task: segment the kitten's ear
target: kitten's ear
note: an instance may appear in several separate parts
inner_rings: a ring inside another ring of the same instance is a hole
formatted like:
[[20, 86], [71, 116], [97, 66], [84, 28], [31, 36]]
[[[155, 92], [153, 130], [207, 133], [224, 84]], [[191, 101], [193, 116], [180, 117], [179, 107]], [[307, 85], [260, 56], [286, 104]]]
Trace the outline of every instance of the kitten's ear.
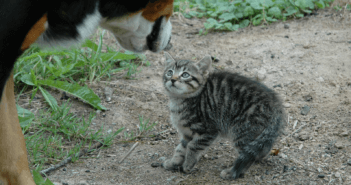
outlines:
[[168, 64], [172, 62], [176, 62], [175, 61], [171, 55], [167, 52], [164, 52], [165, 60], [165, 64]]
[[206, 56], [197, 63], [197, 65], [200, 69], [200, 70], [204, 72], [205, 71], [207, 71], [211, 68], [212, 60], [211, 56], [208, 55]]

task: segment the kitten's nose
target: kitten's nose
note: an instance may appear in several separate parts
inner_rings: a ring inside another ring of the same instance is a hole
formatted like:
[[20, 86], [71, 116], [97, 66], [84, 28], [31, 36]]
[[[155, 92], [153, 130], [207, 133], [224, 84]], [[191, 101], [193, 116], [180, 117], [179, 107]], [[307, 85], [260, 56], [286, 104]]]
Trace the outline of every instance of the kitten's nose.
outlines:
[[175, 79], [171, 79], [172, 85], [177, 81]]

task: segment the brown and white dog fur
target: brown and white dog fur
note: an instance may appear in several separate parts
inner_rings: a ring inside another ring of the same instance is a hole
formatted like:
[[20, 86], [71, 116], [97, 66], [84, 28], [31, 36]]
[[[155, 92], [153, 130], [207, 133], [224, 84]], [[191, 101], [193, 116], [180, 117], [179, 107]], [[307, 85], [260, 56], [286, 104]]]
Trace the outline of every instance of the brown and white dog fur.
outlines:
[[155, 52], [163, 50], [170, 42], [172, 25], [169, 20], [173, 10], [173, 0], [83, 0], [0, 0], [0, 116], [0, 185], [35, 185], [29, 169], [24, 136], [20, 127], [15, 101], [13, 76], [12, 71], [15, 62], [18, 57], [35, 42], [42, 46], [61, 46], [65, 47], [76, 44], [85, 39], [94, 32], [98, 25], [112, 32], [115, 36], [119, 44], [126, 49], [136, 52], [142, 52], [148, 50]]

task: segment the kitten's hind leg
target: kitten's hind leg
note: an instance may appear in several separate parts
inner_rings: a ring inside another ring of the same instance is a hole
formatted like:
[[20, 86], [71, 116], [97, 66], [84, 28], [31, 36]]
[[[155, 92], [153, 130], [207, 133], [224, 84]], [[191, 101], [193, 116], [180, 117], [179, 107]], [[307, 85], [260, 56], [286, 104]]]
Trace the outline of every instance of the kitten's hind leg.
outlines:
[[188, 143], [186, 155], [185, 160], [183, 164], [183, 170], [186, 174], [187, 173], [191, 172], [191, 170], [195, 165], [198, 161], [201, 155], [200, 154], [209, 147], [216, 138], [218, 136], [206, 135], [204, 134], [196, 137]]
[[182, 166], [183, 163], [185, 159], [186, 151], [186, 150], [189, 140], [192, 138], [184, 139], [185, 138], [181, 139], [181, 143], [176, 147], [175, 152], [172, 158], [173, 159], [169, 159], [163, 162], [162, 165], [166, 170], [179, 171], [183, 171]]
[[258, 161], [265, 157], [270, 151], [270, 148], [271, 150], [274, 141], [269, 138], [261, 139], [259, 136], [259, 138], [250, 143], [245, 146], [240, 146], [239, 156], [238, 159], [234, 162], [234, 166], [230, 168], [223, 170], [220, 175], [223, 179], [236, 179], [243, 175], [246, 170], [256, 161]]
[[247, 169], [252, 165], [255, 160], [255, 156], [245, 152], [240, 152], [239, 158], [234, 162], [234, 166], [229, 168], [222, 171], [220, 175], [223, 179], [236, 179], [243, 175], [246, 170]]

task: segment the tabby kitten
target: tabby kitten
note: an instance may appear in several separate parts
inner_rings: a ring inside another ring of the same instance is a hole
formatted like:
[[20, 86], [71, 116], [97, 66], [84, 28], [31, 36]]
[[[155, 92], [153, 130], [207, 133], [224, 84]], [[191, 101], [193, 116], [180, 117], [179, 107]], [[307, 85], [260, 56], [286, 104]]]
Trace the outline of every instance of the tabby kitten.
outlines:
[[204, 57], [201, 61], [197, 63], [187, 60], [174, 60], [169, 54], [165, 52], [165, 59], [166, 66], [163, 78], [164, 86], [169, 97], [170, 101], [170, 117], [172, 125], [178, 130], [181, 140], [180, 144], [176, 148], [172, 159], [167, 160], [161, 165], [168, 170], [180, 170], [188, 174], [201, 157], [200, 153], [206, 149], [219, 137], [223, 137], [232, 140], [239, 153], [238, 159], [234, 162], [233, 167], [223, 170], [220, 175], [224, 179], [236, 179], [241, 175], [251, 166], [253, 162], [261, 159], [269, 153], [276, 138], [281, 134], [285, 124], [285, 114], [281, 101], [276, 93], [262, 84], [258, 82], [237, 74], [228, 72], [210, 72], [212, 60], [210, 56]]

